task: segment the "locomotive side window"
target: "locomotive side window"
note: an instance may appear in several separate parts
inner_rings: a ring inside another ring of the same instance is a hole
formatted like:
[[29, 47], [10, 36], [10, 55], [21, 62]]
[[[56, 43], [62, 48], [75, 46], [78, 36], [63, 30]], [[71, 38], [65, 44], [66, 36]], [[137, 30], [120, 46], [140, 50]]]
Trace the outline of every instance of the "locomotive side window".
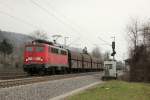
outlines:
[[61, 50], [61, 54], [63, 55], [67, 55], [67, 52], [63, 50]]
[[59, 51], [59, 50], [55, 48], [51, 48], [51, 52], [53, 53], [57, 53], [58, 55]]
[[32, 52], [33, 51], [33, 47], [26, 47], [26, 51], [28, 52]]
[[36, 47], [35, 51], [36, 49], [36, 52], [43, 52], [44, 51], [44, 47]]
[[51, 47], [49, 47], [48, 50], [48, 52], [51, 52]]

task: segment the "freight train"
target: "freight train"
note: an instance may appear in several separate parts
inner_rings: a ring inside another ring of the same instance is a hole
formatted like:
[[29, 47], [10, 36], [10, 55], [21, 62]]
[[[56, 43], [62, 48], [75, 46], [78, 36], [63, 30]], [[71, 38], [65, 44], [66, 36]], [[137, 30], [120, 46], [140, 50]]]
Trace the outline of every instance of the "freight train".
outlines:
[[54, 45], [54, 43], [43, 40], [35, 40], [25, 46], [24, 55], [24, 65], [23, 67], [25, 72], [26, 72], [31, 75], [33, 74], [37, 74], [41, 75], [48, 74], [65, 73], [80, 72], [98, 71], [104, 70], [103, 69], [103, 68], [101, 60], [91, 56], [90, 54], [86, 53], [82, 53], [76, 52]]

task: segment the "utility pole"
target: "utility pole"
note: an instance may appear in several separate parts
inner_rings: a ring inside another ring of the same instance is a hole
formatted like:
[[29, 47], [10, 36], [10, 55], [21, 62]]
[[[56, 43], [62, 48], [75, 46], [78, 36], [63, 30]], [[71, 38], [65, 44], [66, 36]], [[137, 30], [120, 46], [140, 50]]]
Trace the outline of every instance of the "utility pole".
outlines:
[[58, 38], [63, 37], [60, 35], [53, 35], [52, 37], [55, 39], [53, 40], [55, 44], [58, 43], [56, 42]]
[[67, 39], [70, 37], [64, 37], [64, 48], [66, 48]]

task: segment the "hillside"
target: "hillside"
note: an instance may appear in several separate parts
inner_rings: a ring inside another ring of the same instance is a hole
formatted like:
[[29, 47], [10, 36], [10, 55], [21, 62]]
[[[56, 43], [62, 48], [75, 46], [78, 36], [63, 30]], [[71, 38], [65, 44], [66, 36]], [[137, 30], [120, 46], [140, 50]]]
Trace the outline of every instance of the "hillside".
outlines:
[[0, 41], [2, 41], [5, 37], [7, 39], [16, 46], [19, 46], [25, 43], [26, 42], [31, 41], [32, 38], [30, 36], [19, 33], [10, 32], [4, 31], [0, 31]]
[[4, 31], [0, 31], [0, 41], [3, 41], [3, 39], [7, 39], [13, 46], [13, 53], [5, 58], [0, 54], [0, 74], [3, 73], [9, 73], [18, 71], [16, 72], [20, 73], [18, 72], [23, 72], [22, 68], [23, 56], [24, 45], [28, 42], [32, 40], [32, 36], [31, 38], [30, 36], [19, 33], [10, 32]]

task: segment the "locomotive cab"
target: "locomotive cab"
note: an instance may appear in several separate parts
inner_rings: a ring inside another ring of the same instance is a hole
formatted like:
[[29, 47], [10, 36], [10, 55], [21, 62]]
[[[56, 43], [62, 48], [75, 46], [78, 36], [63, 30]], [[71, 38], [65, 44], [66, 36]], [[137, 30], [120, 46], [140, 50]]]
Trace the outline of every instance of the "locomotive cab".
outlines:
[[25, 46], [24, 59], [24, 70], [28, 72], [30, 71], [31, 72], [38, 72], [39, 70], [43, 70], [45, 66], [45, 62], [47, 62], [47, 55], [46, 57], [47, 53], [46, 55], [47, 48], [46, 50], [46, 45], [42, 44], [30, 44], [32, 45], [27, 45]]
[[25, 57], [24, 62], [28, 64], [37, 63], [42, 64], [45, 60], [45, 56], [46, 54], [45, 53], [46, 49], [45, 51], [45, 46], [43, 45], [29, 45], [25, 47], [25, 55], [24, 53]]

